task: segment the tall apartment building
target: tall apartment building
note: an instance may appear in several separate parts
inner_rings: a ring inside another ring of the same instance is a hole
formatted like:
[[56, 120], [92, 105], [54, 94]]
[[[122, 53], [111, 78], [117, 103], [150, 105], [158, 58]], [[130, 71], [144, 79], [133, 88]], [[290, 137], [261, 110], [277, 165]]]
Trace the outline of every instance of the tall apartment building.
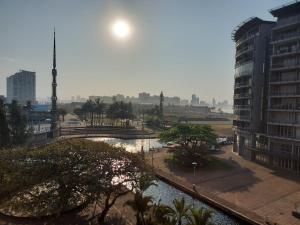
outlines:
[[270, 40], [271, 29], [275, 24], [274, 22], [266, 21], [253, 17], [240, 24], [232, 33], [232, 37], [236, 44], [235, 67], [234, 102], [234, 113], [235, 117], [233, 122], [234, 132], [234, 141], [235, 139], [233, 150], [243, 156], [249, 159], [253, 157], [251, 151], [248, 147], [254, 147], [256, 140], [265, 130], [266, 113], [262, 113], [264, 109], [267, 105], [266, 100], [267, 77], [269, 64]]
[[20, 103], [25, 105], [26, 101], [30, 101], [35, 104], [36, 98], [36, 76], [35, 72], [26, 71], [24, 70], [20, 70], [20, 71], [11, 76], [7, 77], [7, 101], [9, 104], [12, 100], [16, 100]]
[[273, 49], [271, 59], [271, 63], [269, 85], [269, 103], [268, 112], [267, 133], [269, 137], [269, 163], [275, 166], [293, 170], [300, 171], [300, 1], [271, 10], [272, 16], [277, 17], [277, 24], [272, 30], [272, 45]]
[[[244, 63], [240, 66], [236, 67], [235, 76], [234, 108], [236, 117], [234, 124], [234, 134], [235, 140], [234, 151], [247, 158], [268, 165], [300, 172], [300, 2], [296, 1], [295, 2], [270, 10], [270, 13], [277, 18], [277, 22], [269, 22], [263, 21], [257, 18], [252, 18], [241, 25], [234, 31], [233, 36], [236, 43], [236, 64], [239, 64], [240, 57], [247, 57], [239, 55], [250, 54], [249, 59], [249, 63]], [[249, 39], [253, 39], [254, 47], [249, 48], [247, 43]], [[251, 52], [253, 48], [254, 54], [244, 52]], [[241, 69], [242, 66], [247, 67], [247, 69]], [[246, 46], [244, 51], [241, 46]]]

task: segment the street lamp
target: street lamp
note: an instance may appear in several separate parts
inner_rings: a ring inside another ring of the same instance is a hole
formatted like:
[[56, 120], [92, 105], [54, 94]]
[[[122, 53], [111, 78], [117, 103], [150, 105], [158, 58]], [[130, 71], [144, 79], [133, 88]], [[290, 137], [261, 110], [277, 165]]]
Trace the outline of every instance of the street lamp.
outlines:
[[195, 176], [195, 170], [197, 166], [197, 162], [192, 162], [194, 174], [194, 178]]
[[[194, 175], [194, 182], [195, 180], [195, 171], [197, 166], [197, 162], [192, 162]], [[195, 188], [195, 184], [193, 184], [193, 188], [194, 192], [196, 189]], [[194, 206], [194, 194], [193, 196], [193, 208]]]
[[149, 148], [150, 153], [151, 151], [152, 161], [152, 168], [154, 168], [154, 149], [152, 148], [153, 149]]

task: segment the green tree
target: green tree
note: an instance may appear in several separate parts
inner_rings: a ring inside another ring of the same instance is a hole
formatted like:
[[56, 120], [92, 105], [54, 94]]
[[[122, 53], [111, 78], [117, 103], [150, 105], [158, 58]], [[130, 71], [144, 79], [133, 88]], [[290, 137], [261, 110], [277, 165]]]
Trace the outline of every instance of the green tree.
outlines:
[[67, 112], [64, 108], [60, 108], [56, 111], [58, 111], [58, 115], [62, 116], [63, 122], [65, 121], [65, 117], [67, 113]]
[[153, 200], [151, 196], [143, 196], [143, 194], [139, 191], [135, 193], [134, 198], [133, 200], [129, 200], [124, 204], [130, 206], [136, 213], [136, 225], [148, 225], [148, 221], [150, 220], [149, 215], [150, 210], [152, 206], [152, 202]]
[[22, 113], [21, 108], [18, 104], [17, 101], [13, 100], [11, 104], [9, 106], [9, 118], [8, 123], [11, 131], [12, 143], [14, 145], [19, 145], [24, 144], [28, 136], [28, 133], [26, 129], [27, 124], [26, 123], [26, 118]]
[[190, 213], [187, 218], [188, 222], [188, 224], [186, 225], [213, 225], [212, 221], [211, 223], [212, 214], [213, 216], [212, 211], [204, 209], [205, 208], [191, 208], [190, 211]]
[[[62, 213], [66, 210], [83, 203], [95, 203], [101, 206], [102, 210], [98, 218], [99, 223], [103, 224], [106, 215], [119, 197], [125, 195], [131, 191], [136, 187], [139, 180], [139, 174], [143, 173], [147, 173], [148, 170], [138, 155], [128, 152], [122, 148], [113, 147], [105, 143], [85, 140], [65, 140], [65, 141], [54, 143], [38, 149], [20, 149], [13, 151], [5, 151], [0, 157], [0, 178], [3, 177], [0, 181], [0, 203], [6, 201], [5, 208], [14, 210], [16, 213], [20, 210], [31, 215], [39, 216], [47, 214]], [[125, 184], [130, 184], [131, 188], [125, 188]]]
[[175, 126], [166, 131], [162, 132], [160, 135], [160, 139], [167, 142], [171, 141], [179, 143], [186, 149], [192, 148], [191, 149], [195, 151], [197, 147], [202, 144], [215, 144], [217, 136], [214, 132], [214, 131], [210, 126], [206, 125], [201, 125], [183, 124], [179, 124]]
[[6, 115], [6, 111], [4, 103], [2, 99], [0, 99], [0, 148], [6, 147], [10, 145], [10, 132], [8, 124]]
[[103, 123], [103, 117], [105, 105], [102, 100], [101, 101], [99, 97], [98, 99], [95, 100], [95, 112], [97, 116], [97, 121], [99, 125], [102, 125]]
[[163, 113], [163, 108], [164, 96], [162, 91], [161, 90], [160, 96], [160, 100], [159, 109], [160, 119], [163, 120], [164, 112]]

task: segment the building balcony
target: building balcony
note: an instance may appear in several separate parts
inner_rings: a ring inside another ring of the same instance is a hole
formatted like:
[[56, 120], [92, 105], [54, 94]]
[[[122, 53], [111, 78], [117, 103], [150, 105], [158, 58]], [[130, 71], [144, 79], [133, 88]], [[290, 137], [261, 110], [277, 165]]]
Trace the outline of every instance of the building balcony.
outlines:
[[298, 63], [275, 63], [277, 64], [272, 64], [271, 69], [271, 71], [280, 71], [287, 70], [298, 69], [300, 68], [300, 64]]
[[251, 83], [249, 82], [236, 82], [234, 86], [235, 89], [247, 88], [251, 88]]
[[250, 110], [251, 108], [251, 106], [249, 105], [234, 105], [233, 108], [235, 110]]
[[271, 30], [276, 31], [277, 31], [285, 29], [289, 27], [296, 26], [300, 24], [300, 17], [299, 15], [295, 15], [297, 16], [294, 16], [283, 19], [278, 20], [277, 25]]
[[[300, 54], [300, 48], [291, 48], [287, 49], [282, 49], [275, 51], [273, 55], [270, 57], [274, 58], [287, 57], [295, 55]], [[300, 36], [299, 37], [300, 39]]]
[[236, 51], [236, 56], [234, 57], [238, 58], [244, 54], [252, 52], [254, 50], [253, 46], [246, 46], [248, 47], [241, 48], [241, 49]]
[[296, 32], [294, 33], [284, 33], [276, 35], [272, 41], [271, 40], [271, 44], [281, 44], [286, 43], [293, 42], [297, 41], [300, 37], [300, 34]]
[[242, 121], [249, 122], [251, 119], [250, 115], [236, 115], [235, 113], [234, 118], [234, 120], [238, 121]]
[[268, 135], [270, 138], [277, 139], [285, 140], [290, 141], [299, 141], [300, 143], [300, 139], [296, 137], [297, 136], [292, 134], [286, 135], [282, 135], [278, 133], [274, 133], [270, 132]]
[[236, 43], [236, 48], [243, 44], [244, 43], [245, 43], [251, 40], [255, 37], [255, 34], [250, 34], [252, 35], [247, 35], [239, 39]]
[[277, 121], [279, 120], [272, 120], [272, 117], [268, 123], [267, 121], [268, 125], [283, 126], [296, 127], [300, 127], [300, 122], [295, 120], [283, 121], [284, 120]]
[[274, 77], [275, 78], [271, 78], [270, 83], [270, 85], [278, 85], [287, 84], [291, 84], [300, 83], [300, 79], [296, 78], [296, 77], [292, 79], [287, 79], [283, 77], [282, 78], [278, 78]]
[[294, 91], [296, 92], [276, 92], [270, 93], [270, 97], [273, 98], [299, 98], [300, 96], [300, 92], [298, 91]]
[[250, 98], [253, 96], [251, 94], [247, 93], [242, 93], [238, 94], [234, 94], [234, 99], [245, 99]]
[[283, 150], [277, 149], [270, 149], [265, 147], [259, 148], [261, 147], [255, 147], [247, 145], [246, 147], [251, 150], [257, 152], [265, 154], [271, 156], [281, 157], [285, 158], [294, 159], [300, 159], [300, 155], [298, 155], [294, 153], [285, 151], [282, 149]]
[[292, 104], [279, 104], [277, 105], [271, 105], [269, 109], [269, 111], [276, 111], [291, 112], [297, 112], [299, 111], [300, 113], [300, 105]]

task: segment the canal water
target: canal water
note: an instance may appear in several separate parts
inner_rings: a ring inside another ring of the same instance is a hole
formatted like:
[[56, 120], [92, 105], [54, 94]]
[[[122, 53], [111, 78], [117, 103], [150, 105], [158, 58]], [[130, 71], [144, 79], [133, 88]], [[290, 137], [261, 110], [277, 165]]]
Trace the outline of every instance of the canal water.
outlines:
[[[157, 186], [151, 186], [145, 191], [145, 195], [152, 196], [154, 201], [157, 202], [160, 200], [162, 204], [164, 204], [172, 206], [172, 201], [175, 199], [173, 198], [180, 199], [184, 197], [187, 204], [194, 204], [195, 207], [202, 207], [206, 209], [209, 209], [213, 211], [213, 215], [212, 222], [217, 225], [243, 225], [247, 223], [241, 221], [233, 217], [228, 215], [221, 211], [205, 203], [198, 200], [194, 200], [192, 197], [172, 186], [160, 180], [156, 181]], [[88, 138], [89, 140], [98, 141], [102, 141], [112, 145], [120, 147], [121, 146], [127, 150], [131, 152], [139, 152], [141, 149], [142, 144], [145, 151], [149, 151], [149, 147], [160, 148], [163, 144], [157, 139], [134, 139], [128, 140], [113, 138]]]
[[95, 141], [101, 141], [112, 145], [118, 147], [124, 147], [127, 151], [137, 153], [135, 152], [140, 152], [143, 145], [143, 149], [145, 152], [149, 151], [149, 147], [152, 148], [161, 148], [163, 145], [163, 143], [158, 141], [160, 140], [158, 139], [127, 139], [111, 138], [101, 137], [99, 138], [87, 138], [87, 139]]

